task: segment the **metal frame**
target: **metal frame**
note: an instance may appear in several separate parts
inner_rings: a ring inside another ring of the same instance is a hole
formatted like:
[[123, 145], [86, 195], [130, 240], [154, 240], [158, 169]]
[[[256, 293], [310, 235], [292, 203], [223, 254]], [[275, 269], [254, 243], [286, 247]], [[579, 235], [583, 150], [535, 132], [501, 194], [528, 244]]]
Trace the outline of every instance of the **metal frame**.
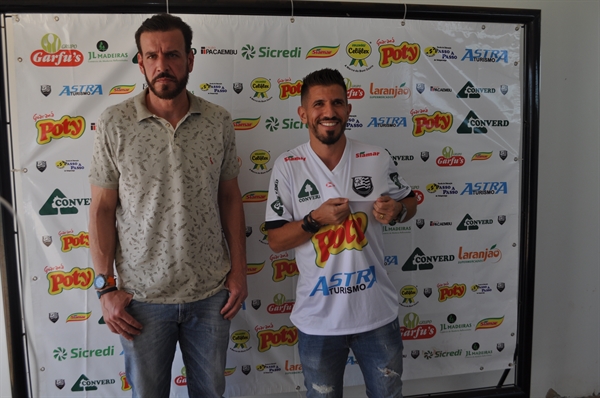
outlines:
[[[166, 0], [160, 3], [152, 0], [99, 0], [92, 2], [83, 2], [79, 0], [55, 0], [51, 2], [39, 0], [3, 0], [0, 6], [0, 14], [34, 13], [155, 13], [167, 11], [179, 14], [222, 14], [397, 19], [409, 19], [520, 24], [525, 28], [525, 49], [524, 54], [522, 168], [520, 219], [520, 247], [518, 324], [517, 347], [515, 355], [515, 385], [502, 386], [510, 369], [506, 370], [496, 387], [420, 395], [412, 397], [455, 397], [458, 393], [462, 397], [528, 397], [530, 393], [531, 378], [533, 323], [538, 169], [539, 127], [541, 10], [421, 5], [407, 5], [396, 3], [352, 3], [321, 1], [263, 0]], [[12, 389], [13, 397], [30, 397], [25, 345], [21, 319], [21, 300], [19, 294], [19, 275], [16, 246], [17, 232], [13, 226], [11, 214], [2, 208], [0, 219], [3, 228], [5, 269], [0, 269], [5, 297], [5, 307]], [[5, 113], [8, 108], [5, 95], [7, 88], [6, 65], [2, 64], [0, 84], [0, 195], [10, 201], [13, 194], [12, 166], [9, 162], [9, 119]], [[0, 52], [4, 50], [6, 43], [0, 41]]]

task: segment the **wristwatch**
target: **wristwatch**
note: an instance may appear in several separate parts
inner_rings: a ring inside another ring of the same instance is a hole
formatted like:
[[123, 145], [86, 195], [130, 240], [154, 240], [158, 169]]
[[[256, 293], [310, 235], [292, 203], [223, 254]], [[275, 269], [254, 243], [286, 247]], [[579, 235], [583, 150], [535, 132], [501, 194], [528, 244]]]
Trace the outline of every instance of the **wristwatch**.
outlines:
[[96, 290], [105, 289], [103, 288], [112, 287], [116, 287], [116, 277], [113, 275], [109, 275], [99, 274], [95, 277], [94, 282], [94, 286]]

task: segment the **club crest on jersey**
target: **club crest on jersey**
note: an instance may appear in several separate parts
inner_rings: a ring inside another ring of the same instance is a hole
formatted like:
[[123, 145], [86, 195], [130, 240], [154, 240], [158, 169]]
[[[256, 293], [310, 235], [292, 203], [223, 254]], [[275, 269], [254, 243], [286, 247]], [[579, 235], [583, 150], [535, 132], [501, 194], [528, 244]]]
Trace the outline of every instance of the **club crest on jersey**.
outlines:
[[373, 192], [374, 186], [373, 188], [372, 178], [369, 176], [358, 176], [356, 177], [352, 177], [353, 185], [352, 183], [352, 188], [354, 192], [363, 197], [369, 196]]
[[389, 174], [390, 179], [395, 183], [395, 185], [400, 189], [404, 189], [408, 188], [408, 187], [402, 184], [400, 180], [399, 174], [396, 172]]
[[271, 205], [272, 210], [279, 216], [281, 217], [283, 214], [284, 210], [282, 202], [280, 198], [278, 196], [277, 198]]

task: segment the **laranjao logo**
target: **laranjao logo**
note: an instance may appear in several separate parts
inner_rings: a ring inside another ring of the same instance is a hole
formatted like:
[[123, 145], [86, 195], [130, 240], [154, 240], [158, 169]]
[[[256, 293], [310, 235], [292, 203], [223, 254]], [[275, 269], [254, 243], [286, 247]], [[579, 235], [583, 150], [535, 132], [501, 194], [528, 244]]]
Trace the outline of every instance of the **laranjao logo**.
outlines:
[[459, 153], [455, 154], [452, 148], [447, 146], [442, 149], [442, 155], [436, 159], [436, 164], [441, 167], [459, 167], [464, 165], [466, 161], [464, 157]]
[[387, 87], [376, 87], [372, 81], [370, 84], [370, 98], [375, 99], [375, 98], [386, 99], [392, 99], [397, 98], [406, 99], [410, 98], [412, 93], [410, 88], [406, 87], [406, 81], [399, 86]]
[[313, 58], [329, 58], [334, 56], [339, 52], [340, 45], [336, 46], [319, 46], [311, 48], [307, 53], [305, 59]]
[[386, 68], [392, 65], [392, 64], [403, 63], [413, 64], [417, 62], [420, 56], [420, 48], [419, 44], [415, 43], [402, 42], [398, 47], [393, 44], [385, 44], [380, 46], [379, 49], [380, 56], [379, 65], [382, 68]]
[[268, 351], [271, 347], [286, 346], [294, 346], [298, 341], [298, 331], [296, 327], [289, 327], [284, 325], [277, 330], [267, 329], [269, 330], [262, 330], [257, 333], [257, 337], [259, 341], [258, 351], [263, 352]]
[[91, 268], [85, 268], [83, 269], [76, 267], [69, 272], [59, 271], [54, 271], [47, 274], [47, 278], [49, 282], [48, 294], [55, 295], [62, 293], [65, 290], [77, 289], [86, 290], [92, 286], [94, 278], [94, 270]]
[[71, 214], [78, 214], [78, 207], [83, 206], [89, 206], [91, 203], [91, 198], [68, 199], [59, 189], [55, 189], [39, 211], [39, 214], [43, 216], [52, 215], [58, 215], [60, 211], [60, 215]]
[[285, 100], [291, 97], [300, 96], [302, 84], [302, 80], [297, 80], [294, 84], [291, 80], [291, 78], [286, 79], [278, 79], [279, 86], [280, 90], [279, 99], [281, 100]]
[[346, 54], [353, 60], [346, 67], [348, 70], [356, 72], [363, 72], [369, 70], [374, 66], [368, 66], [366, 60], [371, 54], [372, 49], [370, 44], [363, 40], [354, 40], [346, 45]]
[[490, 247], [483, 250], [472, 251], [464, 250], [462, 246], [459, 247], [458, 258], [458, 263], [472, 263], [487, 262], [488, 260], [492, 263], [498, 263], [502, 258], [502, 252], [498, 249], [497, 249], [495, 244]]
[[42, 37], [41, 42], [42, 49], [36, 50], [31, 54], [30, 59], [35, 66], [42, 67], [75, 67], [81, 65], [84, 59], [83, 53], [76, 49], [77, 45], [62, 44], [60, 37], [52, 33], [48, 33]]
[[403, 321], [404, 326], [401, 326], [401, 332], [403, 340], [416, 340], [433, 338], [436, 334], [437, 330], [435, 326], [431, 324], [431, 320], [425, 321], [420, 321], [419, 316], [415, 313], [410, 312], [404, 316]]
[[436, 131], [443, 133], [447, 132], [452, 127], [453, 121], [453, 115], [450, 113], [443, 113], [437, 110], [433, 115], [423, 114], [414, 114], [412, 118], [414, 126], [412, 136], [419, 137], [423, 136], [426, 132], [429, 133]]
[[316, 254], [316, 265], [321, 268], [324, 268], [330, 256], [338, 254], [345, 250], [356, 250], [361, 251], [363, 247], [367, 245], [368, 241], [365, 234], [367, 228], [368, 220], [367, 215], [362, 212], [357, 212], [349, 215], [343, 223], [338, 225], [330, 225], [324, 226], [311, 238]]
[[78, 139], [84, 133], [85, 127], [85, 119], [81, 116], [72, 117], [68, 115], [64, 115], [60, 120], [48, 119], [41, 119], [36, 121], [36, 128], [38, 133], [37, 138], [37, 143], [41, 145], [48, 144], [51, 140], [65, 138]]
[[438, 290], [439, 294], [438, 301], [440, 302], [444, 302], [448, 299], [453, 298], [461, 298], [465, 295], [467, 288], [465, 284], [456, 284], [456, 283], [449, 287], [449, 283], [445, 283], [443, 284], [438, 284]]

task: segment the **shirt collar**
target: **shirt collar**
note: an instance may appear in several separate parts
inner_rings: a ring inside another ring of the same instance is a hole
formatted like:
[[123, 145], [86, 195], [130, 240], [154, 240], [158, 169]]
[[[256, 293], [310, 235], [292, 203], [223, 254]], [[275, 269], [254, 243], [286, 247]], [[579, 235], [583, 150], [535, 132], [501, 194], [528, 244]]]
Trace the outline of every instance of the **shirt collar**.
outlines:
[[[145, 119], [150, 118], [155, 116], [147, 109], [146, 102], [146, 95], [149, 89], [147, 88], [139, 94], [134, 97], [134, 104], [136, 111], [137, 117], [137, 121], [139, 122]], [[201, 114], [202, 104], [202, 99], [193, 95], [188, 91], [186, 90], [190, 106], [188, 114]]]

